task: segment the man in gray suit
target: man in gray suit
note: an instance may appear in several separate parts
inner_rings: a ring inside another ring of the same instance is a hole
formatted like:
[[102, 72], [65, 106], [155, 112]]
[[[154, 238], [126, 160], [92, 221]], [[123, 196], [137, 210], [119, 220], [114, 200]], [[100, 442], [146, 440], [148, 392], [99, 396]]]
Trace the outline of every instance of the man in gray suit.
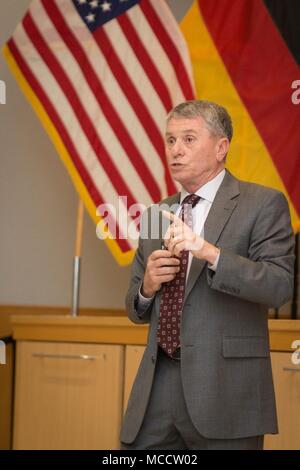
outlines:
[[[129, 318], [135, 323], [150, 323], [148, 342], [130, 397], [121, 433], [122, 449], [262, 449], [264, 433], [277, 433], [276, 411], [269, 348], [268, 325], [268, 308], [281, 306], [291, 298], [293, 286], [294, 240], [287, 201], [281, 192], [255, 184], [238, 180], [225, 169], [225, 161], [232, 135], [232, 126], [230, 117], [224, 108], [214, 103], [196, 100], [180, 104], [172, 110], [167, 119], [166, 140], [166, 154], [172, 177], [182, 185], [182, 192], [161, 201], [171, 207], [177, 202], [180, 206], [175, 215], [164, 213], [172, 222], [167, 231], [156, 238], [141, 237], [132, 267], [132, 275], [126, 302]], [[191, 198], [193, 202], [189, 209], [190, 219], [181, 220]], [[145, 220], [151, 222], [151, 212], [149, 208]]]

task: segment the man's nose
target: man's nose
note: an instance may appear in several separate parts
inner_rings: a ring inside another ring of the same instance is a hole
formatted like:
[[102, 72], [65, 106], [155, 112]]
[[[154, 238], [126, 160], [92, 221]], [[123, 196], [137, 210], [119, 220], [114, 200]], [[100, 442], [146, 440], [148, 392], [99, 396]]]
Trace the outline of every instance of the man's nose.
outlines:
[[175, 158], [178, 154], [178, 156], [183, 155], [184, 151], [183, 147], [183, 143], [179, 138], [174, 144], [172, 148], [172, 153]]

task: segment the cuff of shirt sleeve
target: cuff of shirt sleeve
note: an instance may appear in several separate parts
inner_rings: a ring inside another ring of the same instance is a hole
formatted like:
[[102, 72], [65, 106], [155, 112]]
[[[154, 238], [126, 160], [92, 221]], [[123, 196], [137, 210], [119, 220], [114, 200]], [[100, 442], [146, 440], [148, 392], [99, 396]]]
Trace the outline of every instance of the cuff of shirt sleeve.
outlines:
[[154, 298], [156, 296], [153, 296], [149, 298], [144, 297], [141, 293], [141, 286], [138, 293], [138, 308], [140, 308], [144, 310], [147, 306], [148, 307]]
[[208, 268], [213, 271], [216, 271], [220, 255], [220, 252], [219, 252], [215, 261], [212, 265], [208, 265]]

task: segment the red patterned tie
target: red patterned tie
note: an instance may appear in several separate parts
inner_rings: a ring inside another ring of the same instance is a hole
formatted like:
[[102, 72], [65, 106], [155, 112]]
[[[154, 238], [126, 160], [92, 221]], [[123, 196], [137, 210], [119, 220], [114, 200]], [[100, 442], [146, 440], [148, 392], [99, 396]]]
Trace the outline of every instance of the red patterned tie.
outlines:
[[[162, 294], [160, 306], [160, 314], [157, 332], [157, 341], [166, 354], [172, 357], [176, 349], [180, 347], [180, 329], [182, 309], [185, 289], [189, 252], [184, 250], [180, 259], [180, 270], [172, 281], [163, 284], [162, 289]], [[191, 194], [184, 198], [179, 216], [192, 229], [192, 208], [199, 202], [200, 197], [194, 194]]]

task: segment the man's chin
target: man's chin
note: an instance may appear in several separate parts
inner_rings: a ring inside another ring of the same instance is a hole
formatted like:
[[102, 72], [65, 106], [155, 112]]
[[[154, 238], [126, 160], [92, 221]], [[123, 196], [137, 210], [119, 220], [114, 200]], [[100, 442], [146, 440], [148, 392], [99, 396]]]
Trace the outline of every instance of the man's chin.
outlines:
[[171, 173], [171, 175], [174, 181], [184, 187], [186, 183], [187, 185], [189, 180], [186, 178], [184, 178], [184, 177], [177, 174]]
[[171, 168], [170, 172], [173, 179], [177, 182], [181, 184], [183, 183], [181, 182], [185, 180], [185, 179], [182, 173], [183, 172], [178, 169], [177, 171], [172, 169]]

